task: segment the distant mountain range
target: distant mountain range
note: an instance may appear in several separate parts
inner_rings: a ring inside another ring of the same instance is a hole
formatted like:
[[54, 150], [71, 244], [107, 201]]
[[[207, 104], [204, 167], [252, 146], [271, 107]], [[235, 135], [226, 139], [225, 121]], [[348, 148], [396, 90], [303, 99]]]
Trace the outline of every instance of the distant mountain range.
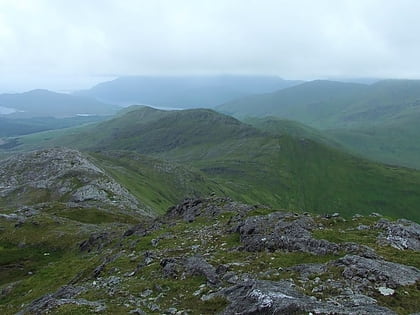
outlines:
[[234, 75], [220, 75], [214, 76], [208, 75], [206, 76], [135, 76], [121, 77], [111, 81], [101, 83], [87, 90], [77, 92], [76, 95], [88, 96], [103, 102], [126, 106], [135, 104], [180, 108], [193, 108], [212, 107], [237, 98], [259, 93], [266, 93], [297, 85], [304, 81], [284, 80], [276, 76]]
[[115, 114], [119, 107], [114, 105], [107, 104], [90, 98], [79, 96], [53, 92], [46, 90], [33, 90], [28, 92], [12, 94], [0, 94], [0, 107], [9, 109], [4, 111], [2, 116], [0, 112], [0, 117], [9, 118], [22, 118], [45, 117], [53, 117], [57, 118], [94, 115], [108, 115]]
[[184, 108], [213, 107], [217, 110], [243, 120], [251, 118], [273, 117], [282, 120], [281, 128], [296, 121], [307, 126], [300, 125], [301, 131], [313, 128], [309, 133], [311, 137], [317, 135], [316, 141], [324, 142], [328, 138], [329, 145], [333, 145], [361, 156], [387, 163], [415, 168], [420, 168], [420, 144], [417, 140], [420, 130], [420, 81], [412, 80], [384, 80], [369, 84], [318, 80], [308, 82], [283, 80], [274, 76], [252, 76], [227, 75], [223, 76], [140, 76], [124, 77], [100, 84], [89, 90], [81, 91], [70, 95], [41, 90], [36, 90], [19, 94], [0, 94], [0, 136], [18, 136], [23, 134], [72, 126], [101, 119], [94, 116], [114, 114], [121, 107], [113, 104], [125, 105], [134, 104], [150, 104], [155, 107], [172, 108]]
[[276, 116], [283, 119], [295, 120], [321, 130], [346, 146], [355, 153], [384, 162], [420, 168], [420, 144], [417, 139], [420, 132], [420, 81], [414, 80], [385, 80], [369, 85], [328, 81], [317, 81], [307, 82], [297, 86], [270, 93], [246, 97], [215, 107], [220, 111], [240, 118], [253, 117]]

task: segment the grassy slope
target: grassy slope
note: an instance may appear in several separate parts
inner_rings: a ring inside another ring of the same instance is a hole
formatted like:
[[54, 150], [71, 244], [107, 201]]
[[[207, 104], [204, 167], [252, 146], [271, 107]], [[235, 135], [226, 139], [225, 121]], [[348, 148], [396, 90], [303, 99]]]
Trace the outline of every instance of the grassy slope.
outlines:
[[372, 159], [392, 164], [399, 165], [420, 169], [420, 144], [417, 140], [420, 133], [420, 125], [418, 124], [420, 117], [420, 113], [397, 117], [391, 121], [382, 124], [378, 126], [368, 126], [357, 129], [337, 129], [325, 131], [327, 134], [354, 152]]
[[[232, 118], [207, 110], [195, 110], [167, 112], [144, 108], [100, 124], [88, 132], [60, 137], [56, 143], [94, 150], [129, 150], [154, 156], [159, 159], [180, 163], [185, 166], [201, 170], [204, 179], [191, 184], [198, 192], [207, 193], [212, 190], [219, 191], [223, 194], [250, 203], [262, 203], [277, 207], [319, 212], [337, 211], [346, 214], [380, 212], [390, 216], [403, 217], [419, 220], [419, 209], [420, 173], [412, 170], [387, 166], [356, 158], [340, 151], [313, 141], [287, 136], [280, 137], [259, 131]], [[161, 204], [160, 209], [191, 192], [189, 188], [178, 189], [178, 185], [173, 184], [178, 176], [175, 172], [173, 179], [161, 181], [167, 175], [154, 173], [151, 167], [132, 162], [129, 158], [118, 161], [113, 158], [108, 163], [108, 170], [118, 179], [156, 204]], [[118, 162], [122, 168], [114, 168], [109, 165]], [[147, 181], [154, 183], [148, 187]], [[145, 176], [147, 167], [150, 172]]]
[[165, 212], [169, 207], [187, 197], [194, 197], [202, 195], [208, 195], [213, 192], [221, 193], [219, 185], [205, 178], [203, 173], [185, 166], [167, 162], [154, 158], [149, 157], [132, 152], [122, 151], [106, 151], [102, 152], [90, 153], [90, 156], [96, 165], [104, 169], [120, 183], [124, 186], [134, 195], [159, 213]]
[[359, 101], [365, 94], [367, 89], [366, 85], [350, 83], [345, 83], [329, 81], [312, 81], [293, 87], [267, 94], [256, 95], [241, 99], [236, 100], [216, 107], [217, 110], [226, 113], [239, 117], [253, 116], [253, 117], [276, 116], [285, 119], [290, 119], [299, 121], [317, 128], [321, 128], [327, 126], [334, 126], [339, 113], [353, 103]]
[[417, 140], [420, 130], [418, 122], [420, 115], [420, 81], [412, 80], [386, 80], [367, 86], [324, 81], [309, 82], [305, 84], [273, 93], [245, 98], [221, 105], [217, 109], [239, 117], [250, 116], [264, 116], [273, 115], [288, 119], [293, 119], [321, 129], [326, 129], [325, 133], [355, 153], [380, 161], [405, 166], [420, 168], [420, 147]]

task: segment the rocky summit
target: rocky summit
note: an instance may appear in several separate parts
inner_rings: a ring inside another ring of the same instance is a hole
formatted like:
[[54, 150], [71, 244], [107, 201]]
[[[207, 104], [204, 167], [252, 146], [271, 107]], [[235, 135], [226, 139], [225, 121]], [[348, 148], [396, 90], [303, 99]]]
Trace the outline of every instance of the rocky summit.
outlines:
[[125, 211], [138, 212], [142, 214], [148, 214], [150, 210], [118, 183], [93, 163], [79, 151], [65, 148], [54, 148], [15, 155], [3, 160], [0, 166], [0, 194], [1, 200], [0, 205], [7, 207], [57, 202], [66, 203], [66, 207], [98, 207], [103, 209], [116, 208]]
[[[420, 306], [420, 253], [417, 246], [420, 239], [419, 224], [405, 220], [392, 221], [376, 215], [343, 218], [337, 213], [330, 215], [312, 215], [243, 204], [224, 197], [212, 197], [187, 199], [168, 209], [166, 214], [156, 218], [149, 218], [122, 229], [103, 227], [73, 243], [66, 253], [46, 255], [48, 264], [34, 267], [18, 280], [2, 281], [0, 310], [4, 314], [215, 314], [409, 314], [417, 312]], [[2, 236], [13, 230], [17, 233], [33, 225], [40, 213], [35, 213], [20, 227], [2, 225]], [[30, 248], [29, 244], [22, 244], [21, 249]], [[53, 283], [48, 275], [55, 275]]]

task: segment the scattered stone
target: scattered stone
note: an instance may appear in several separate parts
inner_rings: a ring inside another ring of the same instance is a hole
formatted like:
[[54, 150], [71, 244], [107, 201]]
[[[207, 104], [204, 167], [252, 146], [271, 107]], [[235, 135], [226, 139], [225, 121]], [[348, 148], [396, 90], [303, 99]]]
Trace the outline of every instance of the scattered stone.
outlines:
[[395, 292], [395, 290], [390, 288], [383, 287], [379, 287], [378, 290], [382, 295], [386, 296], [393, 295]]
[[168, 308], [166, 312], [169, 314], [175, 314], [179, 311], [175, 308], [173, 307], [169, 308]]

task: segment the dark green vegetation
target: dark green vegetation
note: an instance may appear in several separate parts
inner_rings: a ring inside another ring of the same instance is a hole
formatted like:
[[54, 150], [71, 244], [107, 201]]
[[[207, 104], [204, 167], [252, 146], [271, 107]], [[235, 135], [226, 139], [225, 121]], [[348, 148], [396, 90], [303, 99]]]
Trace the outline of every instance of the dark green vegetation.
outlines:
[[88, 115], [108, 115], [113, 114], [120, 108], [117, 106], [107, 104], [91, 99], [85, 97], [52, 92], [47, 90], [35, 90], [17, 94], [0, 94], [0, 106], [14, 109], [17, 111], [7, 115], [4, 117], [13, 118], [53, 117], [59, 118], [75, 116], [79, 114]]
[[[233, 118], [207, 110], [165, 111], [136, 107], [119, 117], [71, 134], [65, 134], [57, 138], [46, 138], [42, 145], [64, 145], [99, 153], [93, 156], [136, 196], [147, 196], [148, 204], [161, 210], [184, 193], [198, 194], [213, 190], [224, 195], [249, 203], [261, 203], [275, 207], [320, 213], [337, 211], [344, 215], [351, 215], [355, 213], [367, 214], [377, 212], [394, 217], [404, 217], [419, 221], [420, 173], [413, 170], [383, 165], [355, 157], [310, 139], [260, 131]], [[162, 181], [167, 176], [163, 171], [159, 174], [155, 170], [166, 163], [156, 160], [163, 160], [184, 165], [179, 174], [175, 172]], [[106, 154], [110, 151], [123, 150], [150, 155], [153, 159], [118, 158], [118, 155]], [[185, 171], [187, 180], [183, 186], [176, 183]], [[146, 189], [149, 181], [151, 190]], [[312, 129], [304, 129], [305, 134]], [[113, 167], [113, 163], [117, 163], [118, 167]]]
[[420, 168], [420, 146], [417, 140], [420, 130], [418, 122], [420, 118], [420, 81], [414, 80], [386, 80], [369, 85], [323, 81], [313, 81], [272, 93], [252, 96], [230, 102], [217, 107], [217, 110], [243, 118], [249, 116], [261, 117], [268, 116], [276, 116], [283, 119], [292, 119], [318, 129], [354, 152], [379, 161], [411, 167]]
[[135, 76], [118, 78], [112, 81], [102, 83], [88, 90], [78, 92], [77, 94], [91, 97], [96, 99], [114, 104], [128, 105], [141, 104], [169, 107], [185, 108], [212, 107], [236, 98], [258, 93], [265, 93], [292, 86], [301, 83], [301, 81], [293, 81], [283, 80], [277, 77], [271, 76], [240, 76], [236, 75], [214, 76], [207, 76]]

